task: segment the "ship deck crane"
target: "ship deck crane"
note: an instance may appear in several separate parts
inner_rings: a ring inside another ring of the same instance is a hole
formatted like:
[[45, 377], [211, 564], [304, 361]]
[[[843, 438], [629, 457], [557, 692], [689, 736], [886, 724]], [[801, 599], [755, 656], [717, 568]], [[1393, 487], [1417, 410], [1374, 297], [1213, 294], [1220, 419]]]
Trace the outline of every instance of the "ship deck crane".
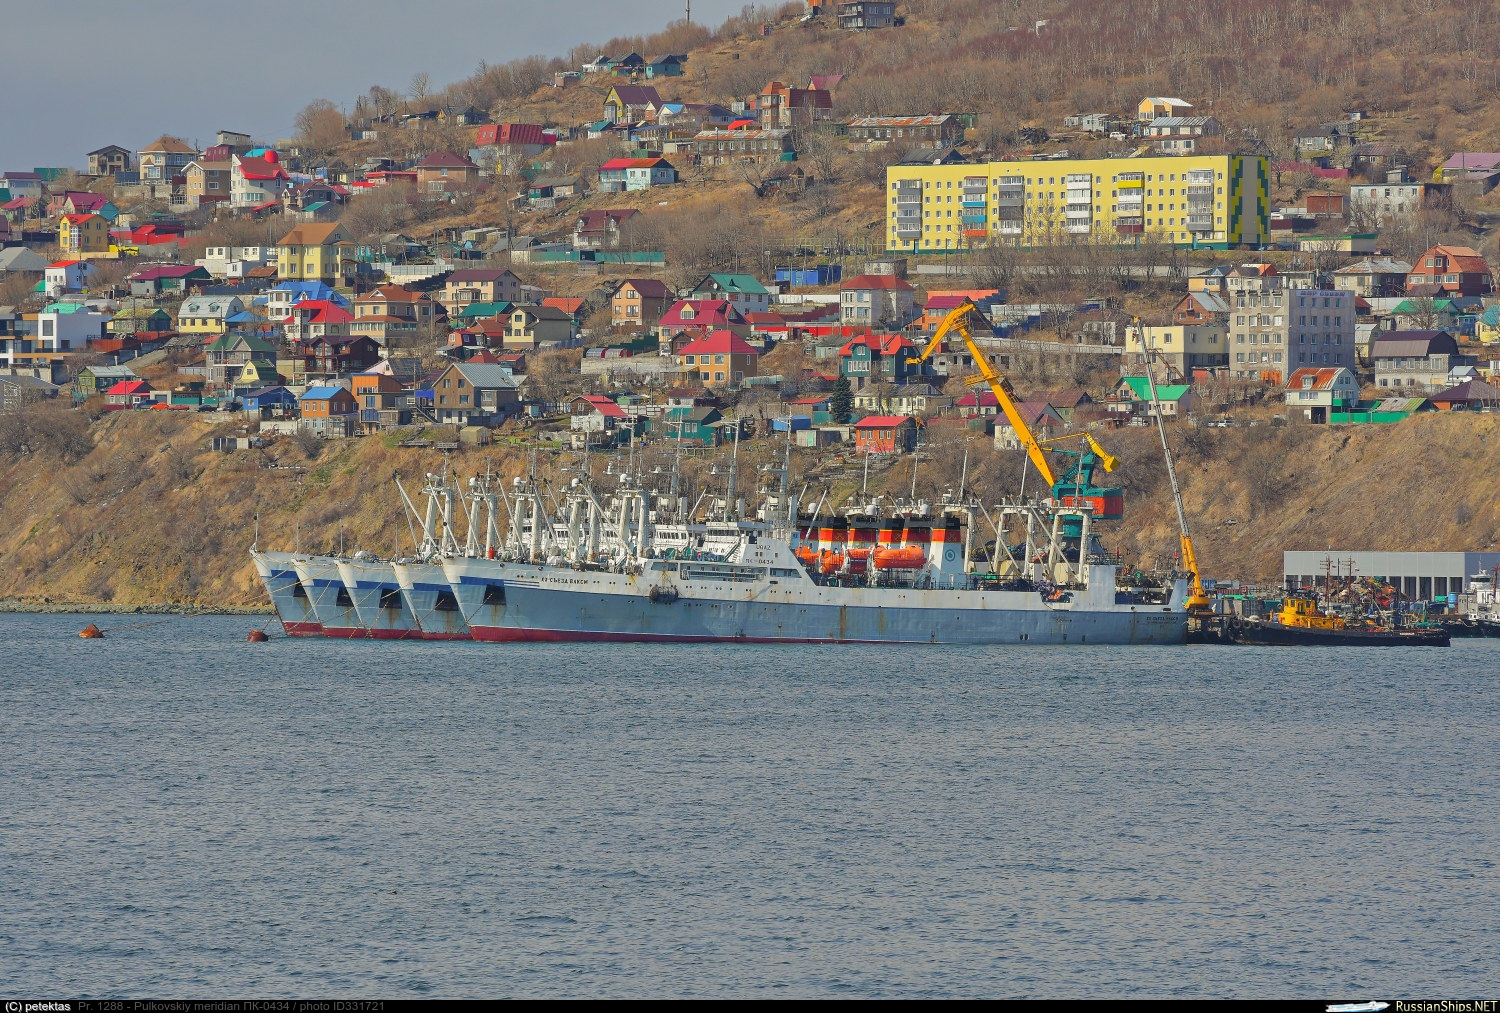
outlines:
[[1151, 411], [1155, 416], [1175, 508], [1179, 524], [1182, 563], [1190, 577], [1189, 594], [1184, 604], [1188, 613], [1201, 615], [1211, 611], [1211, 603], [1203, 587], [1200, 571], [1183, 504], [1183, 500], [1167, 438], [1163, 416], [1152, 369], [1154, 350], [1149, 347], [1139, 317], [1134, 317], [1131, 322], [1141, 346], [1150, 394]]

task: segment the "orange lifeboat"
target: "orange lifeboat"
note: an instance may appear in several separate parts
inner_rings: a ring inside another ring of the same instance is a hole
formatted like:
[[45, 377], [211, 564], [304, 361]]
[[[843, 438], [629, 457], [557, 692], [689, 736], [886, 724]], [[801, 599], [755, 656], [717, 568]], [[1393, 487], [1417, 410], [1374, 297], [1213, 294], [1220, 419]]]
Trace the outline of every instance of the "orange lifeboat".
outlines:
[[818, 551], [808, 545], [802, 545], [795, 550], [795, 554], [798, 559], [806, 565], [813, 566], [818, 557]]
[[878, 549], [873, 552], [873, 563], [877, 568], [886, 569], [918, 569], [924, 566], [926, 562], [926, 553], [919, 547], [904, 547], [902, 548]]
[[823, 550], [819, 556], [819, 568], [822, 573], [828, 574], [837, 570], [843, 565], [844, 557], [841, 553], [836, 553], [829, 550]]

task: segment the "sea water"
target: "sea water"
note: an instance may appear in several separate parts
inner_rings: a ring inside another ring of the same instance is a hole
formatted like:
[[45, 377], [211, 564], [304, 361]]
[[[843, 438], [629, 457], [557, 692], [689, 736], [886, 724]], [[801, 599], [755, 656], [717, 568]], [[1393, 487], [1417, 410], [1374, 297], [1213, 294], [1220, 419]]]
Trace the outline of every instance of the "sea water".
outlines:
[[[514, 645], [244, 639], [258, 617], [199, 617], [139, 626], [133, 617], [3, 615], [0, 634], [0, 992], [40, 997], [359, 998], [502, 996], [1480, 997], [1493, 991], [1500, 908], [1496, 855], [1500, 642], [1466, 641], [1447, 649]], [[103, 641], [75, 636], [89, 620], [109, 629]]]

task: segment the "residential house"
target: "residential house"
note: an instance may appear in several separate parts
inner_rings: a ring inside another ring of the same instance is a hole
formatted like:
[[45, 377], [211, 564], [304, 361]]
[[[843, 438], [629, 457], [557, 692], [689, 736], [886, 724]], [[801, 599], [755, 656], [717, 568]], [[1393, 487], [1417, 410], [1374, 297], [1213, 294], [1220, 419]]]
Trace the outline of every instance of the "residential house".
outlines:
[[610, 89], [603, 102], [603, 115], [605, 120], [614, 123], [626, 123], [654, 119], [663, 105], [663, 101], [655, 88], [651, 86], [617, 84]]
[[236, 296], [195, 296], [184, 300], [179, 307], [177, 314], [177, 329], [180, 333], [191, 334], [221, 333], [228, 329], [227, 318], [244, 311], [244, 303]]
[[580, 176], [540, 176], [533, 180], [527, 188], [526, 200], [533, 205], [551, 207], [559, 200], [583, 196], [587, 194], [587, 185]]
[[705, 129], [694, 135], [690, 140], [667, 146], [681, 152], [690, 151], [700, 164], [712, 166], [736, 164], [760, 164], [788, 160], [794, 157], [793, 136], [790, 130], [781, 128], [767, 129]]
[[964, 128], [958, 117], [948, 114], [913, 116], [870, 116], [853, 119], [847, 125], [847, 134], [852, 141], [875, 145], [882, 145], [895, 142], [902, 147], [918, 144], [950, 146], [964, 140]]
[[1198, 151], [1202, 137], [1218, 137], [1223, 132], [1220, 123], [1213, 116], [1164, 116], [1153, 120], [1145, 126], [1141, 133], [1156, 149], [1164, 154], [1192, 154]]
[[924, 364], [913, 364], [910, 360], [917, 357], [920, 351], [912, 341], [898, 334], [876, 334], [868, 332], [843, 344], [837, 353], [839, 375], [849, 380], [852, 391], [859, 392], [871, 385], [899, 384], [929, 375], [924, 372]]
[[298, 399], [301, 417], [305, 419], [324, 419], [350, 416], [357, 412], [357, 404], [351, 392], [343, 386], [326, 385], [309, 387]]
[[277, 245], [277, 276], [282, 279], [318, 281], [331, 286], [336, 285], [342, 277], [344, 253], [352, 247], [351, 238], [343, 226], [337, 223], [304, 223], [298, 225], [280, 239]]
[[[1035, 439], [1047, 439], [1056, 434], [1060, 434], [1067, 428], [1067, 422], [1056, 407], [1041, 399], [1031, 399], [1014, 403], [1015, 411]], [[993, 441], [996, 449], [1005, 450], [1022, 450], [1022, 442], [1014, 427], [1007, 418], [996, 416]]]
[[505, 340], [505, 347], [531, 349], [547, 347], [567, 347], [573, 344], [576, 333], [573, 315], [559, 308], [545, 305], [516, 306], [511, 312]]
[[641, 68], [641, 76], [651, 79], [662, 77], [673, 77], [682, 76], [684, 72], [684, 65], [687, 59], [686, 54], [667, 53], [648, 59]]
[[417, 177], [417, 189], [423, 196], [432, 197], [472, 191], [478, 188], [480, 173], [479, 167], [466, 157], [447, 151], [439, 151], [429, 155], [415, 166]]
[[213, 281], [208, 271], [198, 265], [163, 264], [134, 272], [129, 277], [132, 296], [155, 297], [169, 293], [185, 293], [191, 289], [204, 286]]
[[1452, 207], [1452, 183], [1418, 182], [1412, 179], [1405, 167], [1388, 172], [1385, 182], [1371, 183], [1356, 183], [1351, 185], [1348, 202], [1351, 219], [1357, 227], [1373, 230], [1390, 221], [1409, 222], [1424, 210], [1444, 210]]
[[472, 153], [475, 160], [498, 166], [508, 173], [512, 173], [519, 169], [522, 161], [534, 158], [556, 144], [556, 134], [545, 130], [540, 124], [518, 123], [505, 123], [480, 126], [476, 140], [476, 147]]
[[406, 393], [402, 381], [393, 374], [376, 369], [354, 374], [350, 378], [350, 387], [357, 406], [362, 427], [367, 433], [377, 431], [383, 425], [398, 425], [409, 420], [409, 413], [401, 413], [401, 403]]
[[266, 209], [280, 202], [283, 194], [291, 185], [290, 176], [280, 164], [277, 152], [267, 150], [261, 156], [236, 155], [231, 159], [230, 174], [231, 200], [234, 207], [242, 209]]
[[1441, 411], [1500, 411], [1500, 388], [1479, 379], [1471, 379], [1431, 396], [1428, 400]]
[[893, 27], [898, 23], [896, 15], [896, 3], [885, 0], [846, 0], [837, 4], [838, 27], [843, 30], [867, 30]]
[[1351, 121], [1322, 124], [1296, 131], [1292, 139], [1295, 156], [1301, 160], [1325, 167], [1331, 167], [1336, 157], [1345, 152], [1351, 152], [1356, 141], [1355, 126]]
[[[276, 375], [274, 365], [277, 349], [274, 343], [254, 336], [238, 334], [222, 334], [204, 347], [204, 362], [209, 382], [215, 384], [232, 384], [241, 383], [241, 372], [253, 361], [258, 361], [264, 365], [257, 372], [256, 380], [264, 379], [275, 383]], [[268, 370], [271, 376], [263, 378], [259, 375], [264, 370]]]
[[1407, 279], [1407, 292], [1430, 286], [1431, 290], [1417, 294], [1443, 294], [1470, 296], [1482, 296], [1495, 292], [1490, 267], [1481, 255], [1470, 247], [1439, 244], [1430, 248], [1421, 255]]
[[87, 153], [87, 174], [93, 176], [112, 176], [117, 173], [131, 171], [134, 165], [133, 154], [130, 150], [117, 145], [107, 145], [104, 147]]
[[[13, 274], [30, 274], [40, 277], [47, 269], [47, 262], [33, 251], [26, 247], [14, 246], [0, 250], [0, 277]], [[0, 234], [4, 233], [4, 226], [0, 224]]]
[[575, 222], [573, 245], [576, 250], [605, 250], [618, 248], [621, 242], [624, 226], [639, 213], [634, 209], [625, 208], [621, 209], [602, 209], [586, 211], [579, 215]]
[[917, 441], [917, 421], [910, 416], [886, 415], [870, 415], [854, 424], [854, 439], [856, 452], [869, 454], [894, 453], [909, 453], [916, 449]]
[[148, 381], [139, 379], [118, 381], [107, 389], [105, 393], [108, 409], [126, 409], [149, 403], [153, 398], [154, 389]]
[[1208, 291], [1189, 291], [1173, 309], [1172, 324], [1199, 326], [1215, 324], [1227, 326], [1229, 313], [1231, 308], [1229, 302], [1219, 294]]
[[30, 201], [43, 199], [46, 194], [45, 182], [39, 173], [28, 171], [13, 171], [0, 174], [0, 190], [8, 191], [12, 200], [23, 199]]
[[170, 185], [175, 177], [181, 177], [188, 164], [198, 157], [199, 152], [177, 138], [165, 135], [137, 152], [137, 162], [142, 183], [150, 185], [156, 194], [155, 187]]
[[1500, 152], [1460, 152], [1454, 154], [1444, 162], [1438, 171], [1443, 183], [1477, 183], [1484, 192], [1492, 189], [1500, 180]]
[[1191, 413], [1193, 404], [1193, 392], [1190, 384], [1155, 384], [1156, 402], [1152, 401], [1151, 381], [1145, 376], [1126, 376], [1121, 379], [1115, 395], [1105, 405], [1109, 411], [1129, 415], [1161, 415], [1165, 417], [1185, 416]]
[[86, 214], [65, 214], [58, 220], [58, 241], [62, 251], [67, 257], [78, 258], [106, 256], [111, 252], [111, 241], [108, 222], [102, 215], [90, 213]]
[[788, 87], [778, 80], [767, 83], [759, 95], [752, 100], [751, 107], [763, 128], [781, 128], [804, 127], [831, 119], [833, 106], [831, 92], [821, 89]]
[[1069, 115], [1064, 118], [1064, 128], [1079, 129], [1092, 134], [1104, 135], [1123, 131], [1124, 124], [1120, 117], [1113, 113], [1096, 112]]
[[516, 380], [509, 370], [498, 364], [456, 363], [447, 367], [432, 381], [434, 417], [441, 423], [463, 425], [497, 425], [519, 411], [519, 395]]
[[1291, 374], [1284, 393], [1284, 401], [1289, 409], [1300, 409], [1307, 420], [1316, 423], [1328, 423], [1330, 411], [1350, 411], [1359, 405], [1360, 383], [1352, 370], [1344, 367], [1297, 368]]
[[292, 305], [281, 322], [284, 335], [290, 343], [306, 343], [318, 337], [350, 335], [354, 315], [349, 307], [327, 300], [305, 299]]
[[43, 273], [43, 292], [49, 297], [55, 297], [67, 292], [78, 292], [83, 290], [88, 280], [95, 272], [95, 268], [85, 260], [67, 259], [54, 262], [45, 267]]
[[232, 192], [231, 171], [231, 162], [212, 162], [196, 158], [185, 167], [184, 203], [194, 208], [230, 200]]
[[853, 405], [861, 410], [888, 414], [923, 416], [936, 413], [953, 405], [955, 399], [946, 395], [936, 386], [922, 381], [889, 386], [879, 385], [868, 386], [853, 396]]
[[1450, 371], [1453, 367], [1474, 364], [1473, 357], [1460, 355], [1456, 340], [1448, 332], [1429, 330], [1400, 330], [1387, 332], [1374, 340], [1371, 351], [1376, 385], [1382, 388], [1424, 388], [1435, 391], [1447, 388]]
[[425, 331], [432, 332], [438, 320], [440, 306], [425, 292], [415, 292], [396, 285], [384, 285], [354, 299], [354, 318], [349, 327], [349, 333], [371, 336], [384, 348], [390, 348], [394, 342], [413, 342]]
[[194, 262], [213, 277], [235, 280], [249, 277], [252, 270], [267, 265], [276, 254], [275, 248], [264, 246], [211, 246], [204, 249], [204, 257]]
[[123, 308], [114, 314], [107, 326], [108, 333], [116, 337], [127, 337], [139, 334], [163, 334], [171, 331], [173, 326], [173, 317], [164, 310], [153, 306], [138, 306], [133, 305]]
[[1332, 272], [1333, 287], [1365, 299], [1398, 297], [1405, 291], [1407, 279], [1412, 271], [1412, 264], [1388, 258], [1366, 258]]
[[264, 418], [275, 418], [286, 417], [297, 407], [298, 397], [283, 385], [276, 384], [271, 386], [247, 390], [239, 395], [242, 410], [248, 413], [255, 413]]
[[101, 395], [116, 383], [133, 381], [140, 378], [128, 365], [116, 365], [94, 364], [86, 366], [79, 370], [75, 378], [75, 386], [85, 398]]
[[9, 412], [20, 410], [26, 406], [43, 400], [54, 399], [59, 395], [60, 387], [37, 376], [26, 374], [0, 375], [0, 411]]
[[749, 324], [728, 300], [676, 300], [653, 326], [662, 352], [674, 353], [684, 345], [719, 330], [728, 330], [743, 338], [751, 332]]
[[298, 342], [293, 348], [303, 357], [306, 373], [334, 376], [342, 376], [367, 370], [381, 359], [381, 348], [368, 336], [333, 333], [318, 335]]
[[630, 415], [615, 401], [608, 397], [600, 396], [579, 396], [568, 403], [568, 412], [571, 416], [570, 427], [574, 431], [593, 432], [608, 432], [619, 426], [629, 425]]
[[1192, 104], [1179, 98], [1171, 97], [1155, 97], [1149, 96], [1142, 99], [1138, 104], [1137, 114], [1136, 118], [1138, 122], [1147, 123], [1162, 117], [1190, 115], [1190, 110], [1194, 108]]
[[86, 191], [65, 191], [54, 196], [57, 202], [56, 210], [49, 209], [49, 214], [77, 214], [96, 213], [112, 223], [118, 216], [118, 209], [106, 196]]
[[768, 311], [771, 304], [771, 295], [760, 281], [750, 274], [712, 273], [703, 277], [689, 292], [688, 298], [699, 300], [727, 300], [743, 315]]
[[[1142, 325], [1146, 343], [1177, 377], [1191, 378], [1195, 369], [1221, 369], [1229, 365], [1229, 346], [1227, 326], [1222, 321], [1202, 324]], [[1126, 358], [1137, 363], [1145, 358], [1138, 346], [1138, 342], [1132, 335], [1132, 344], [1126, 348]]]
[[694, 442], [706, 447], [718, 446], [722, 442], [724, 430], [722, 413], [716, 408], [708, 405], [681, 404], [670, 407], [660, 417], [659, 422], [653, 419], [651, 431], [655, 432], [659, 429], [664, 439], [674, 439], [683, 442]]
[[614, 158], [602, 163], [597, 171], [600, 190], [614, 190], [637, 191], [678, 182], [678, 172], [665, 158], [657, 157], [639, 158]]
[[689, 377], [693, 368], [697, 370], [696, 378], [706, 386], [740, 385], [746, 378], [758, 375], [759, 352], [731, 330], [723, 329], [714, 331], [683, 346], [676, 352], [678, 365], [687, 368]]
[[648, 326], [662, 316], [676, 299], [675, 293], [662, 281], [655, 279], [625, 279], [618, 283], [611, 296], [611, 325], [617, 327], [635, 327]]
[[450, 317], [456, 316], [467, 304], [478, 303], [519, 302], [522, 297], [522, 282], [512, 271], [501, 269], [465, 269], [452, 272], [445, 278], [444, 288], [439, 301]]
[[621, 77], [632, 77], [643, 70], [646, 61], [639, 53], [631, 52], [623, 56], [611, 58], [607, 70], [612, 76]]
[[280, 320], [289, 316], [293, 307], [306, 300], [324, 301], [352, 311], [352, 305], [349, 300], [327, 285], [316, 281], [303, 282], [284, 281], [265, 291], [267, 317]]
[[914, 288], [903, 279], [895, 275], [859, 274], [840, 283], [840, 320], [843, 325], [879, 329], [901, 329], [916, 315]]

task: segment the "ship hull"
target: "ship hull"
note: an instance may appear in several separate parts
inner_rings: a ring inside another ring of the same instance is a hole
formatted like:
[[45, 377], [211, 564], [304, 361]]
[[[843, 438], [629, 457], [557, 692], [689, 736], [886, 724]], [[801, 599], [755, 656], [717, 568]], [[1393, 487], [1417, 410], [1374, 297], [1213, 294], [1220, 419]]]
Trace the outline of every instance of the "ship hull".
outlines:
[[1237, 638], [1243, 644], [1270, 646], [1449, 646], [1450, 636], [1446, 630], [1425, 630], [1393, 631], [1316, 629], [1281, 625], [1277, 623], [1247, 623]]
[[329, 557], [300, 557], [293, 562], [305, 593], [325, 637], [345, 639], [366, 638], [371, 634], [361, 620], [353, 599], [340, 574], [337, 560]]
[[396, 563], [394, 573], [407, 607], [417, 623], [421, 639], [434, 640], [473, 640], [469, 626], [458, 606], [441, 565], [429, 563]]
[[392, 564], [360, 561], [338, 561], [338, 572], [353, 603], [364, 635], [376, 639], [422, 639], [422, 632], [403, 595]]
[[294, 562], [298, 557], [291, 553], [251, 550], [254, 564], [286, 634], [295, 637], [322, 636], [322, 628], [301, 584]]
[[650, 574], [632, 575], [512, 564], [485, 560], [452, 560], [444, 563], [448, 578], [476, 640], [494, 642], [561, 641], [718, 643], [1065, 644], [1177, 644], [1186, 640], [1186, 617], [1178, 608], [1116, 604], [1114, 585], [1076, 595], [1065, 607], [1047, 604], [1037, 593], [903, 588], [845, 588], [820, 585], [784, 571], [781, 579], [752, 580], [730, 588], [721, 581], [652, 581]]

